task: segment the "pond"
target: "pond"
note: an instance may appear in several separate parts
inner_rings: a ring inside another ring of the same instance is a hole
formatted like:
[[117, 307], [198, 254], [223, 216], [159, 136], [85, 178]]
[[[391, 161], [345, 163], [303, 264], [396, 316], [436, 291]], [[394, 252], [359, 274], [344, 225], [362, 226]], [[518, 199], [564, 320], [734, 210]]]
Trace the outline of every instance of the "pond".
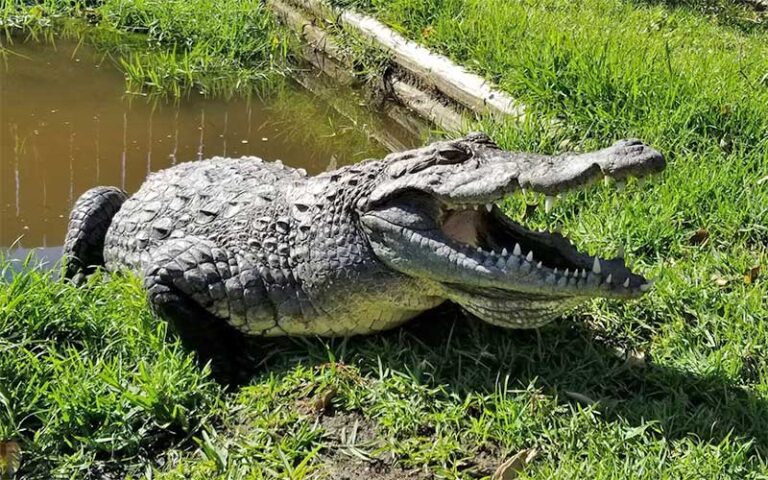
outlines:
[[[80, 194], [97, 185], [116, 185], [131, 193], [137, 189], [148, 173], [186, 161], [193, 161], [215, 156], [255, 155], [266, 160], [282, 160], [285, 164], [316, 173], [340, 165], [384, 155], [389, 152], [377, 138], [386, 138], [386, 144], [409, 147], [419, 143], [417, 136], [364, 106], [364, 98], [355, 90], [324, 86], [322, 95], [315, 94], [290, 81], [268, 95], [211, 100], [196, 92], [179, 101], [168, 101], [139, 92], [126, 91], [126, 82], [112, 59], [86, 46], [66, 41], [51, 43], [21, 43], [10, 46], [0, 67], [0, 250], [11, 248], [11, 257], [23, 257], [31, 249], [42, 249], [42, 257], [58, 258], [65, 234], [69, 210]], [[343, 115], [332, 107], [333, 102], [345, 104]]]

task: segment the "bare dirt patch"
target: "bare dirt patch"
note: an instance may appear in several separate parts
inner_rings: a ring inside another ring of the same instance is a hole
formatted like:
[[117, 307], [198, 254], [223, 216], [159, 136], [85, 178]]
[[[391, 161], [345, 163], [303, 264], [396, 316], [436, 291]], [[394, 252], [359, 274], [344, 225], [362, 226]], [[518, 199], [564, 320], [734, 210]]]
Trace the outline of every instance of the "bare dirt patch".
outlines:
[[392, 455], [383, 450], [384, 442], [377, 433], [375, 423], [357, 412], [344, 412], [336, 411], [320, 417], [318, 421], [325, 431], [327, 445], [321, 453], [322, 471], [327, 477], [336, 480], [356, 480], [360, 479], [383, 480], [429, 480], [437, 478], [425, 468], [404, 468], [397, 464]]

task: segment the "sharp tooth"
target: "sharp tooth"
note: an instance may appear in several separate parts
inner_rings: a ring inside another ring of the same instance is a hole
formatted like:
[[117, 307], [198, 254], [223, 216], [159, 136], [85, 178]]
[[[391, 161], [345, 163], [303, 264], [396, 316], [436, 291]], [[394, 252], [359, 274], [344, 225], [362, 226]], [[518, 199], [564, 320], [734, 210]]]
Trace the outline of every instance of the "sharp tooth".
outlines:
[[612, 284], [612, 274], [609, 274], [606, 279], [606, 283], [608, 284]]
[[485, 207], [488, 212], [491, 212], [492, 211], [493, 205], [491, 204], [486, 204]]
[[483, 252], [482, 248], [478, 246], [476, 250], [478, 252], [476, 253], [481, 253]]
[[651, 289], [653, 285], [653, 282], [649, 282], [639, 286], [639, 289], [644, 292], [645, 292]]
[[536, 269], [541, 269], [543, 264], [543, 262], [541, 261], [539, 261], [536, 266], [538, 268]]
[[619, 258], [624, 258], [625, 256], [625, 249], [623, 245], [620, 245], [617, 249], [616, 256]]
[[567, 267], [564, 273], [564, 276], [567, 277], [570, 275], [570, 272], [568, 268]]
[[625, 189], [626, 185], [626, 181], [622, 180], [616, 182], [616, 187], [619, 192], [623, 191]]
[[507, 255], [508, 257], [508, 252], [506, 248], [503, 248], [501, 254], [501, 255], [506, 257]]
[[555, 203], [555, 197], [550, 196], [546, 196], [545, 201], [545, 213], [550, 213]]
[[496, 255], [496, 254], [495, 250], [491, 250], [490, 253], [492, 255]]
[[526, 259], [528, 262], [532, 262], [533, 260], [533, 252], [532, 250], [527, 254]]
[[558, 270], [556, 266], [553, 271], [554, 275], [557, 275], [558, 274]]
[[521, 248], [519, 243], [516, 243], [513, 250], [513, 255], [518, 256], [520, 256], [522, 252], [521, 253]]
[[592, 269], [593, 273], [598, 274], [602, 273], [601, 272], [601, 267], [599, 259], [596, 257], [595, 257]]
[[472, 206], [473, 210], [477, 211], [478, 209], [478, 205], [474, 205]]
[[588, 275], [587, 276], [587, 272], [586, 269], [582, 269], [581, 273], [581, 277], [584, 279], [586, 279]]
[[630, 279], [628, 278], [624, 281], [623, 286], [625, 288], [629, 288], [630, 283]]

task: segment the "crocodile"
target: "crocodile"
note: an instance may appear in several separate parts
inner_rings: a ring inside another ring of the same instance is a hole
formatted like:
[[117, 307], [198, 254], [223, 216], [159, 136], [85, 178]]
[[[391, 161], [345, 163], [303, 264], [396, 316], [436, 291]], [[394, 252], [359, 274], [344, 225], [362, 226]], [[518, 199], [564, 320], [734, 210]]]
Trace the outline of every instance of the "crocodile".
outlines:
[[622, 257], [600, 258], [583, 253], [558, 232], [534, 231], [509, 218], [496, 203], [524, 188], [545, 195], [547, 208], [555, 196], [606, 176], [619, 182], [660, 172], [666, 164], [662, 154], [636, 139], [622, 140], [603, 150], [554, 156], [502, 150], [484, 133], [471, 133], [463, 138], [447, 140], [311, 176], [303, 170], [253, 157], [211, 159], [180, 164], [151, 174], [132, 197], [115, 187], [96, 187], [82, 194], [72, 209], [64, 250], [67, 276], [79, 281], [100, 266], [109, 271], [128, 270], [140, 274], [152, 308], [168, 321], [191, 346], [214, 353], [231, 348], [232, 332], [246, 336], [347, 336], [387, 330], [447, 301], [496, 326], [523, 329], [540, 327], [590, 297], [634, 299], [648, 291], [652, 283], [628, 269]]

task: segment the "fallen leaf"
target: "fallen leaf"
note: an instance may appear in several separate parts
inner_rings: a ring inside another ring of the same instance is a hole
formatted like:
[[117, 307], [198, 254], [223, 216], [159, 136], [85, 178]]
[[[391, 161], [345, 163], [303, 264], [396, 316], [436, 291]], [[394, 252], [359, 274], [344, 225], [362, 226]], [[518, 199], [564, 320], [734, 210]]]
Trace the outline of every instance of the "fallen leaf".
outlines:
[[694, 245], [700, 245], [704, 243], [708, 240], [709, 236], [709, 231], [704, 228], [700, 228], [690, 237], [689, 242]]
[[521, 470], [522, 470], [537, 457], [538, 453], [537, 449], [524, 449], [517, 453], [500, 465], [492, 476], [490, 480], [511, 480], [517, 478]]
[[337, 388], [334, 386], [329, 386], [317, 395], [313, 401], [312, 400], [311, 408], [314, 413], [320, 413], [326, 411], [332, 400], [335, 396], [337, 392]]
[[19, 443], [10, 439], [5, 441], [0, 441], [0, 478], [5, 479], [12, 479], [14, 476], [20, 465], [21, 457], [21, 449]]
[[744, 277], [744, 282], [747, 284], [751, 284], [755, 282], [759, 276], [760, 272], [760, 266], [758, 265], [753, 267], [752, 267], [745, 272]]
[[710, 278], [710, 280], [714, 282], [717, 286], [721, 287], [726, 286], [729, 282], [729, 280], [725, 278], [718, 275], [713, 274]]

